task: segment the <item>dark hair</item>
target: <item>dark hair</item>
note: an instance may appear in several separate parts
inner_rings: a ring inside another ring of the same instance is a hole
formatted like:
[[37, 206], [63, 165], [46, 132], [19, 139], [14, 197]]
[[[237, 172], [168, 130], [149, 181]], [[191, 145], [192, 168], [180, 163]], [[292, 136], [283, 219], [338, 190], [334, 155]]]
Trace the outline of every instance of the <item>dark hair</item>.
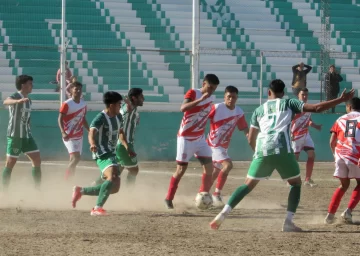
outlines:
[[309, 92], [309, 91], [305, 86], [303, 89], [302, 87], [299, 91], [299, 93], [302, 92]]
[[353, 110], [360, 110], [360, 99], [357, 97], [353, 97], [353, 98], [348, 101], [347, 101], [346, 105], [350, 105]]
[[218, 77], [214, 74], [208, 74], [204, 77], [203, 82], [207, 81], [209, 84], [218, 85], [220, 83]]
[[81, 87], [82, 89], [82, 84], [80, 82], [76, 81], [77, 82], [74, 82], [70, 84], [70, 88], [77, 87]]
[[109, 91], [105, 93], [104, 92], [103, 98], [103, 102], [108, 108], [110, 105], [111, 104], [115, 104], [123, 99], [121, 95], [118, 93], [114, 91]]
[[335, 70], [335, 65], [333, 64], [329, 66], [329, 68], [333, 67]]
[[18, 91], [19, 89], [19, 92], [22, 88], [22, 84], [24, 84], [29, 81], [33, 81], [33, 77], [26, 75], [19, 75], [21, 76], [17, 76], [16, 79], [16, 87]]
[[130, 100], [131, 102], [132, 100], [133, 95], [135, 97], [136, 97], [140, 96], [143, 92], [143, 89], [139, 88], [131, 88], [128, 93], [128, 96]]
[[226, 87], [225, 90], [225, 94], [227, 92], [231, 93], [235, 93], [238, 94], [238, 89], [234, 86], [230, 85]]
[[270, 90], [276, 94], [281, 93], [283, 93], [285, 88], [285, 85], [283, 81], [279, 79], [275, 79], [270, 82], [269, 86], [268, 86]]

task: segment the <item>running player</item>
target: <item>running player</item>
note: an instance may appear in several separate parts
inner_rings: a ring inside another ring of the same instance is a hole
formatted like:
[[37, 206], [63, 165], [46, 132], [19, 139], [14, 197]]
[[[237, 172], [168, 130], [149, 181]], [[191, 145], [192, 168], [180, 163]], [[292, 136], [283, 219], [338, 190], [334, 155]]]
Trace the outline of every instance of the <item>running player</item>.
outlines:
[[240, 107], [236, 106], [236, 102], [238, 97], [238, 89], [235, 87], [230, 85], [225, 88], [225, 93], [224, 98], [225, 102], [213, 105], [209, 114], [210, 124], [210, 130], [207, 141], [212, 151], [212, 159], [214, 168], [212, 181], [217, 180], [215, 191], [213, 194], [213, 205], [216, 207], [220, 207], [224, 206], [221, 195], [221, 191], [226, 181], [228, 175], [233, 166], [231, 159], [228, 154], [228, 149], [233, 132], [236, 127], [247, 136], [248, 132], [248, 125], [245, 119], [244, 112]]
[[[301, 112], [303, 113], [296, 114], [293, 120], [291, 125], [292, 141], [292, 147], [295, 154], [296, 160], [298, 160], [301, 151], [303, 150], [307, 153], [306, 172], [305, 178], [304, 185], [312, 187], [316, 187], [317, 185], [311, 178], [315, 159], [315, 155], [314, 144], [309, 132], [309, 126], [321, 131], [322, 125], [315, 124], [311, 119], [311, 112]], [[308, 88], [303, 88], [299, 91], [298, 98], [299, 100], [307, 104], [308, 96]]]
[[7, 154], [5, 166], [2, 175], [2, 180], [4, 191], [8, 188], [10, 181], [12, 170], [16, 163], [21, 152], [27, 155], [32, 163], [32, 174], [36, 188], [40, 188], [41, 178], [41, 162], [40, 153], [36, 143], [31, 133], [30, 125], [31, 107], [32, 103], [28, 96], [32, 91], [33, 85], [33, 77], [26, 75], [21, 75], [16, 78], [16, 88], [18, 91], [14, 93], [4, 100], [3, 104], [9, 106], [9, 121], [7, 133]]
[[342, 219], [347, 223], [352, 223], [352, 212], [360, 200], [360, 169], [359, 165], [360, 151], [360, 99], [356, 97], [347, 102], [346, 107], [346, 114], [337, 119], [331, 130], [330, 146], [335, 158], [335, 170], [334, 177], [338, 178], [340, 182], [340, 186], [335, 190], [328, 208], [328, 213], [325, 219], [325, 223], [330, 224], [335, 222], [335, 214], [339, 206], [343, 196], [349, 187], [351, 179], [356, 179], [357, 185], [353, 191], [346, 210], [341, 215]]
[[177, 154], [176, 158], [177, 164], [177, 169], [171, 178], [165, 202], [167, 209], [173, 209], [173, 201], [178, 185], [188, 166], [188, 162], [193, 155], [196, 156], [203, 167], [202, 183], [199, 192], [209, 192], [212, 184], [212, 173], [213, 169], [212, 164], [212, 153], [210, 148], [207, 144], [204, 136], [205, 128], [211, 108], [213, 100], [212, 94], [216, 89], [219, 83], [219, 80], [217, 76], [213, 74], [207, 74], [203, 80], [202, 87], [201, 89], [191, 89], [185, 94], [183, 102], [180, 109], [184, 114], [178, 134], [177, 139]]
[[[137, 157], [134, 148], [134, 142], [136, 126], [139, 124], [139, 113], [137, 108], [143, 105], [144, 100], [143, 91], [141, 88], [131, 88], [128, 93], [129, 102], [123, 104], [120, 110], [124, 121], [124, 128], [123, 126], [124, 133], [120, 134], [117, 146], [116, 151], [117, 158], [120, 165], [120, 173], [124, 168], [128, 168], [127, 184], [131, 185], [135, 183], [136, 177], [139, 171]], [[128, 143], [123, 144], [124, 140]], [[128, 145], [127, 147], [124, 145]]]
[[248, 140], [251, 147], [255, 152], [244, 184], [235, 190], [222, 210], [214, 219], [210, 224], [211, 229], [218, 229], [228, 215], [243, 198], [253, 190], [260, 180], [269, 178], [276, 168], [282, 179], [287, 180], [291, 186], [288, 199], [287, 216], [284, 222], [282, 230], [286, 232], [303, 231], [293, 223], [293, 217], [299, 204], [301, 191], [301, 183], [300, 170], [290, 143], [290, 125], [294, 114], [302, 112], [322, 112], [335, 106], [352, 98], [354, 94], [354, 88], [349, 92], [343, 92], [339, 98], [329, 101], [322, 102], [317, 104], [310, 104], [302, 102], [296, 99], [283, 99], [285, 85], [283, 81], [278, 79], [270, 82], [268, 93], [268, 101], [256, 109], [252, 116]]
[[82, 153], [83, 137], [83, 127], [89, 132], [89, 127], [87, 121], [85, 117], [87, 109], [85, 101], [81, 99], [82, 91], [82, 84], [79, 82], [74, 82], [69, 85], [69, 89], [71, 93], [71, 98], [65, 101], [62, 105], [59, 112], [58, 124], [62, 135], [63, 141], [67, 149], [70, 156], [70, 161], [67, 169], [65, 175], [66, 181], [69, 177], [74, 175], [76, 167], [80, 160], [80, 157]]
[[122, 127], [123, 122], [120, 111], [122, 97], [118, 92], [108, 91], [103, 95], [103, 101], [106, 106], [107, 107], [94, 118], [91, 124], [88, 138], [93, 157], [99, 167], [102, 178], [105, 180], [102, 184], [90, 187], [83, 187], [75, 186], [73, 192], [72, 201], [72, 205], [75, 209], [77, 201], [81, 198], [82, 195], [94, 196], [98, 196], [96, 206], [91, 210], [91, 215], [98, 216], [107, 215], [107, 214], [103, 207], [110, 194], [117, 193], [120, 187], [120, 174], [115, 151], [119, 133], [123, 133]]

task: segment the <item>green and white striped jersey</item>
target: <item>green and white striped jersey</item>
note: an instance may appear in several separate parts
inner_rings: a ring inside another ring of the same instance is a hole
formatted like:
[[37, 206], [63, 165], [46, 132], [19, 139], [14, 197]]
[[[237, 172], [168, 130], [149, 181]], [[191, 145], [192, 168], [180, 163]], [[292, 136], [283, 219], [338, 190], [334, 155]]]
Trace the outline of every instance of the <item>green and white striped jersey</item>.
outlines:
[[103, 111], [96, 115], [96, 116], [90, 124], [90, 128], [95, 128], [98, 132], [95, 139], [96, 144], [97, 148], [97, 152], [93, 152], [92, 157], [94, 159], [98, 159], [103, 155], [108, 153], [115, 154], [116, 149], [116, 145], [118, 138], [119, 134], [119, 130], [122, 129], [123, 123], [121, 114], [114, 117], [110, 117]]
[[[8, 126], [7, 135], [8, 137], [21, 138], [31, 138], [32, 136], [30, 128], [31, 103], [31, 102], [30, 98], [28, 102], [26, 102], [17, 104], [9, 105], [9, 122]], [[9, 96], [9, 98], [17, 100], [24, 98], [24, 97], [20, 92], [16, 92]]]
[[[129, 113], [128, 108], [128, 107], [126, 103], [124, 103], [121, 107], [120, 112], [122, 115], [124, 123], [124, 125], [123, 129], [128, 143], [133, 144], [135, 139], [135, 132], [136, 128], [139, 123], [139, 113], [136, 106]], [[121, 144], [120, 142], [119, 140], [119, 144]]]
[[256, 158], [277, 154], [292, 153], [290, 131], [291, 121], [296, 113], [301, 113], [303, 108], [304, 103], [296, 99], [279, 99], [269, 100], [265, 103], [257, 108], [254, 112], [251, 119], [251, 126], [260, 130], [256, 142], [256, 146], [254, 156]]

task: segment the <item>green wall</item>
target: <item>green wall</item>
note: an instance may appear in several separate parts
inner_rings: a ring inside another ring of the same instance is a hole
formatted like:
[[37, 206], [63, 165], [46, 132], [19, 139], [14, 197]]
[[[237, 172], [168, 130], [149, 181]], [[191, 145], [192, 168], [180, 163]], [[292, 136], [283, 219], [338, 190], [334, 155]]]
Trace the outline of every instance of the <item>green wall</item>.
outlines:
[[[136, 148], [140, 161], [150, 160], [175, 161], [176, 149], [176, 136], [182, 116], [181, 112], [140, 112], [140, 126], [138, 127], [136, 139]], [[57, 123], [58, 111], [33, 111], [31, 120], [32, 126], [32, 133], [41, 151], [43, 159], [52, 160], [64, 160], [68, 158], [67, 152], [62, 142]], [[313, 114], [313, 121], [323, 125], [323, 130], [320, 132], [311, 128], [311, 134], [315, 144], [318, 161], [334, 161], [329, 146], [329, 131], [333, 123], [340, 116], [337, 114]], [[251, 160], [252, 153], [242, 132], [235, 131], [231, 145], [229, 150], [229, 154], [233, 160]], [[1, 137], [0, 159], [5, 155], [6, 145], [6, 133], [8, 118], [8, 111], [0, 108], [0, 129], [4, 131]], [[83, 159], [91, 159], [87, 139], [84, 140]], [[87, 118], [90, 122], [97, 112], [89, 112]], [[245, 115], [248, 122], [250, 119], [251, 113]], [[302, 153], [302, 159], [304, 159], [304, 153]]]

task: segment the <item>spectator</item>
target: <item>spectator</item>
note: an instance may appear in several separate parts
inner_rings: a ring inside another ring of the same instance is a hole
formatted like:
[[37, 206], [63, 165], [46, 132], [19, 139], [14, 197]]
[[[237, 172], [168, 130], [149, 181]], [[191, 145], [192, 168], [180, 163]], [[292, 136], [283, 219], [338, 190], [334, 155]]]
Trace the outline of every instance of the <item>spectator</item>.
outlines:
[[[325, 93], [327, 102], [329, 100], [336, 99], [340, 91], [340, 87], [339, 83], [344, 80], [343, 79], [342, 76], [337, 72], [335, 67], [336, 66], [332, 65], [329, 67], [329, 71], [325, 76]], [[332, 108], [332, 113], [335, 113], [335, 108], [336, 107]]]
[[[293, 77], [292, 84], [292, 88], [293, 94], [297, 97], [301, 89], [306, 87], [306, 76], [312, 69], [312, 67], [308, 65], [304, 65], [304, 64], [302, 61], [301, 63], [292, 67]], [[304, 71], [304, 67], [306, 68]]]
[[[65, 65], [66, 73], [65, 71], [66, 87], [70, 82], [72, 75], [72, 73], [68, 66], [68, 62], [66, 60]], [[60, 86], [61, 69], [59, 68], [57, 72], [56, 79], [56, 80]]]

